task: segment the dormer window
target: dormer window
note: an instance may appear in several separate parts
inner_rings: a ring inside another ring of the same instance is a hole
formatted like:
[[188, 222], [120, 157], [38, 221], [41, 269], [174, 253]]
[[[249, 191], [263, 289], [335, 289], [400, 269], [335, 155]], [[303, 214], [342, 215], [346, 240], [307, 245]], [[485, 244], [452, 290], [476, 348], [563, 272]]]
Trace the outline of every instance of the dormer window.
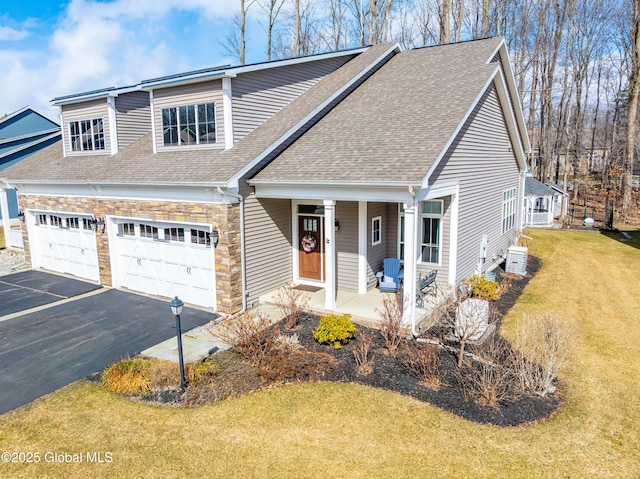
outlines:
[[171, 146], [205, 144], [216, 142], [215, 120], [215, 106], [213, 102], [203, 104], [166, 108], [162, 108], [163, 135], [163, 142], [164, 146]]
[[70, 138], [72, 151], [84, 151], [105, 150], [105, 144], [103, 122], [103, 118], [96, 118], [96, 119], [73, 121], [69, 123]]

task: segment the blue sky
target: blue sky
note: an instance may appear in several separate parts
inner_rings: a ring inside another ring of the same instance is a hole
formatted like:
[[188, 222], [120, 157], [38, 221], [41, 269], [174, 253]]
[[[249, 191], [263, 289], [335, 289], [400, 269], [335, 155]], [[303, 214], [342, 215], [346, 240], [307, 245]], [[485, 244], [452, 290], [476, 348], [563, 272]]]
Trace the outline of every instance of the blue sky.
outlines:
[[[237, 63], [226, 56], [219, 42], [226, 36], [239, 0], [116, 0], [106, 1], [84, 0], [21, 0], [23, 1], [4, 1], [0, 16], [0, 114], [11, 113], [27, 104], [57, 121], [58, 110], [49, 106], [49, 101], [55, 97], [106, 87], [133, 84], [145, 79], [225, 63]], [[265, 60], [265, 42], [263, 30], [254, 17], [253, 24], [248, 27], [249, 39], [247, 62]]]

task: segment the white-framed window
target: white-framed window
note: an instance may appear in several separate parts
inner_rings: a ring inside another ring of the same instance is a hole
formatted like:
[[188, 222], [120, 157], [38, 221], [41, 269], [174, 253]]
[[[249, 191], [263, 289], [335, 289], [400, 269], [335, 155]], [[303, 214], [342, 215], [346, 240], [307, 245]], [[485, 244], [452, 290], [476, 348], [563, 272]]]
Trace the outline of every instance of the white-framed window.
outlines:
[[433, 200], [421, 202], [420, 218], [421, 220], [421, 245], [420, 262], [424, 263], [439, 264], [441, 257], [441, 244], [442, 236], [441, 231], [442, 227], [443, 205], [443, 200]]
[[191, 229], [191, 243], [194, 244], [202, 245], [207, 247], [211, 247], [211, 242], [209, 232], [204, 230], [196, 229]]
[[382, 216], [377, 216], [372, 218], [371, 227], [371, 245], [373, 246], [381, 244], [382, 240], [381, 235], [381, 228]]
[[135, 227], [134, 223], [122, 223], [118, 224], [118, 236], [135, 236]]
[[37, 217], [37, 225], [46, 225], [47, 223], [47, 219], [46, 221], [47, 215], [45, 214], [38, 214]]
[[140, 229], [140, 237], [145, 238], [149, 238], [157, 240], [159, 238], [158, 235], [158, 228], [154, 226], [149, 225], [140, 223], [139, 225]]
[[95, 119], [72, 121], [69, 124], [69, 131], [71, 147], [72, 151], [86, 151], [105, 150], [105, 144], [103, 118], [95, 118]]
[[213, 102], [203, 104], [171, 107], [162, 109], [163, 141], [164, 146], [176, 146], [215, 143], [216, 139], [215, 114], [215, 104]]
[[52, 226], [63, 227], [63, 220], [60, 216], [54, 215], [49, 215], [50, 225]]
[[79, 225], [80, 225], [78, 217], [70, 217], [66, 218], [66, 227], [72, 229], [79, 229]]
[[184, 242], [185, 238], [184, 237], [184, 228], [172, 227], [170, 228], [164, 228], [164, 237], [165, 241], [180, 242]]
[[517, 200], [516, 187], [508, 190], [503, 191], [502, 196], [502, 234], [506, 233], [515, 227], [516, 221], [516, 210], [517, 212], [516, 204]]

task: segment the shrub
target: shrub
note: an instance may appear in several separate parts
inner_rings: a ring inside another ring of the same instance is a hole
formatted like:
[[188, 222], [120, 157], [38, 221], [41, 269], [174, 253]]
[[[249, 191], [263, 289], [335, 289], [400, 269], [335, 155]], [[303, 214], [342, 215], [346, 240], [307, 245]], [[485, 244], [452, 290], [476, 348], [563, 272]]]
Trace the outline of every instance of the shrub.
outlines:
[[485, 277], [480, 275], [474, 275], [465, 279], [464, 282], [467, 286], [469, 291], [469, 295], [474, 298], [492, 301], [495, 301], [499, 299], [498, 290], [498, 282], [489, 280]]
[[407, 341], [404, 346], [404, 364], [417, 375], [420, 381], [427, 387], [436, 388], [440, 386], [440, 379], [438, 375], [438, 365], [439, 357], [437, 345], [428, 342], [422, 343], [415, 341]]
[[179, 367], [178, 363], [168, 360], [157, 360], [151, 362], [149, 369], [149, 378], [153, 388], [176, 388], [181, 386]]
[[310, 351], [301, 347], [301, 348], [295, 351], [286, 352], [278, 348], [274, 348], [269, 352], [260, 366], [258, 374], [265, 384], [288, 380], [317, 379], [322, 377], [329, 371], [333, 369], [337, 366], [337, 361], [330, 355], [326, 353], [316, 352]]
[[267, 352], [273, 345], [275, 338], [279, 333], [278, 326], [271, 326], [271, 321], [269, 316], [262, 312], [248, 311], [241, 315], [227, 320], [216, 325], [212, 332], [213, 335], [224, 342], [233, 346], [240, 355], [247, 361], [255, 366], [259, 365]]
[[347, 344], [351, 339], [355, 337], [356, 328], [355, 324], [351, 321], [351, 314], [345, 314], [341, 316], [335, 315], [326, 315], [321, 317], [318, 328], [312, 332], [315, 339], [320, 343], [329, 343], [336, 349], [341, 348], [343, 344]]
[[290, 283], [280, 288], [274, 299], [276, 305], [284, 318], [283, 322], [285, 329], [291, 330], [296, 328], [303, 312], [306, 308], [310, 299], [310, 295], [308, 292], [298, 289]]
[[373, 360], [369, 356], [370, 349], [373, 342], [373, 336], [369, 333], [365, 331], [362, 331], [355, 342], [355, 347], [353, 348], [353, 352], [357, 367], [358, 374], [367, 375], [373, 372]]
[[501, 337], [494, 335], [480, 346], [473, 346], [472, 351], [475, 360], [463, 368], [459, 370], [457, 375], [464, 397], [473, 400], [481, 405], [495, 407], [502, 401], [512, 396], [512, 387], [513, 375], [511, 349], [508, 343]]
[[403, 300], [400, 294], [392, 296], [388, 295], [383, 299], [382, 308], [376, 310], [381, 319], [380, 327], [380, 331], [384, 339], [385, 347], [391, 354], [395, 354], [403, 338], [402, 333]]
[[111, 365], [102, 373], [102, 384], [112, 391], [119, 394], [138, 395], [143, 395], [149, 392], [152, 386], [149, 373], [151, 362], [150, 360], [141, 358], [127, 358]]
[[543, 397], [550, 391], [554, 380], [565, 365], [573, 348], [573, 338], [575, 331], [572, 325], [559, 319], [557, 315], [546, 313], [539, 316], [531, 316], [523, 315], [516, 327], [516, 334], [514, 345], [516, 351], [515, 356], [516, 372], [522, 391], [531, 392]]
[[279, 334], [275, 339], [274, 342], [274, 348], [286, 353], [290, 353], [301, 350], [303, 346], [300, 343], [298, 333], [290, 335]]
[[238, 397], [260, 388], [262, 384], [253, 367], [244, 361], [240, 355], [231, 351], [224, 351], [216, 354], [214, 359], [209, 361], [211, 370], [216, 370], [209, 381], [202, 382], [186, 389], [185, 402], [189, 405], [198, 405], [213, 401], [220, 401], [232, 397]]

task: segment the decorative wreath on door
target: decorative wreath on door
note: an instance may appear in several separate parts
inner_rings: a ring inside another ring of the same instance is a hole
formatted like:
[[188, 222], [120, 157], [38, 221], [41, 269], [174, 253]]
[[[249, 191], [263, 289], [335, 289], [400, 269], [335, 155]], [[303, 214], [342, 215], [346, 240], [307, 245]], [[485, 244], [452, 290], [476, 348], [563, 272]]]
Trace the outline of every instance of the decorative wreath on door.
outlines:
[[310, 253], [314, 251], [315, 250], [317, 245], [317, 241], [315, 237], [312, 235], [308, 233], [303, 237], [301, 241], [301, 245], [303, 249], [306, 253]]

